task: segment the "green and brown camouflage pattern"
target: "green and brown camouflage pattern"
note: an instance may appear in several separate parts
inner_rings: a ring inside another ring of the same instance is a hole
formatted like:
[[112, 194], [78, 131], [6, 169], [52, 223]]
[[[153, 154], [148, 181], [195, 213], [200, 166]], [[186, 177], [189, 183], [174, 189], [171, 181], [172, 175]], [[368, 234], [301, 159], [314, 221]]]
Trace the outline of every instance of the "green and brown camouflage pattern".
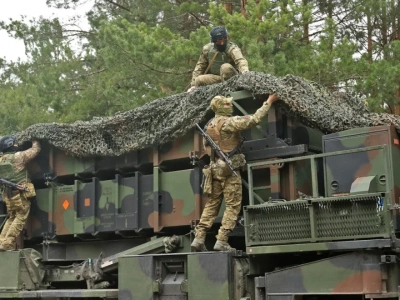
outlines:
[[295, 200], [299, 198], [299, 193], [310, 195], [312, 194], [312, 185], [310, 167], [309, 161], [299, 161], [288, 164], [276, 164], [265, 166], [261, 166], [253, 169], [253, 189], [256, 194], [263, 199], [263, 202], [258, 202], [259, 198], [256, 199], [256, 203], [259, 204], [265, 203], [271, 199], [276, 199]]
[[246, 276], [248, 272], [248, 259], [241, 257], [235, 257], [232, 253], [226, 252], [208, 252], [203, 253], [133, 256], [124, 257], [120, 259], [118, 272], [119, 282], [119, 300], [154, 299], [192, 299], [197, 300], [226, 299], [239, 300], [251, 295], [246, 288]]
[[[262, 245], [276, 245], [331, 241], [378, 238], [390, 238], [392, 234], [391, 214], [386, 205], [379, 206], [381, 200], [384, 204], [389, 196], [383, 197], [379, 192], [362, 196], [356, 195], [345, 197], [335, 197], [310, 199], [250, 206], [245, 207], [246, 241], [247, 248]], [[294, 247], [293, 252], [298, 251]]]
[[178, 139], [159, 146], [156, 148], [148, 148], [135, 151], [119, 156], [101, 157], [91, 157], [81, 158], [73, 156], [46, 143], [43, 143], [41, 152], [28, 166], [29, 173], [33, 182], [39, 182], [45, 180], [47, 173], [53, 181], [63, 182], [67, 181], [69, 177], [84, 179], [95, 176], [100, 177], [106, 177], [113, 173], [117, 172], [126, 173], [132, 171], [143, 171], [147, 173], [151, 173], [152, 167], [162, 164], [166, 164], [168, 168], [190, 168], [189, 152], [196, 152], [198, 158], [204, 157], [204, 153], [201, 136], [193, 130], [186, 135]]
[[256, 293], [263, 297], [258, 299], [294, 299], [295, 296], [308, 295], [313, 295], [319, 300], [319, 296], [328, 295], [342, 295], [344, 300], [348, 295], [363, 295], [367, 298], [397, 298], [399, 278], [399, 265], [395, 261], [395, 255], [384, 255], [383, 252], [373, 251], [359, 251], [319, 260], [287, 268], [280, 269], [272, 272], [268, 272], [264, 275], [256, 279]]
[[70, 177], [84, 179], [95, 176], [104, 176], [104, 174], [119, 172], [125, 172], [133, 170], [145, 170], [152, 167], [153, 153], [152, 149], [145, 149], [136, 151], [119, 156], [107, 157], [97, 157], [81, 158], [72, 156], [65, 152], [53, 147], [46, 143], [43, 143], [41, 152], [28, 166], [28, 170], [31, 178], [36, 184], [48, 179], [66, 183]]
[[[312, 180], [311, 163], [306, 156], [304, 161], [294, 161], [293, 157], [282, 164], [278, 161], [269, 168], [258, 168], [251, 186], [268, 187], [270, 196], [275, 198], [271, 191], [293, 201], [248, 206], [244, 207], [247, 252], [248, 258], [225, 252], [123, 256], [118, 259], [118, 299], [220, 299], [249, 300], [270, 299], [283, 300], [306, 296], [342, 296], [356, 295], [369, 298], [396, 297], [399, 283], [397, 256], [393, 251], [398, 247], [393, 234], [392, 209], [392, 192], [390, 185], [393, 168], [383, 168], [386, 181], [384, 190], [378, 187], [380, 175], [365, 173], [363, 177], [352, 182], [347, 195], [332, 195], [328, 197], [317, 197], [322, 193], [314, 181], [318, 178], [325, 183], [323, 164], [317, 169]], [[46, 189], [38, 189], [39, 193], [31, 207], [37, 206], [36, 223], [39, 229], [33, 236], [42, 236], [41, 226], [55, 229], [46, 231], [60, 239], [64, 236], [99, 237], [108, 232], [142, 232], [148, 230], [152, 233], [174, 231], [186, 226], [181, 224], [195, 220], [204, 206], [206, 199], [200, 192], [201, 174], [199, 168], [171, 170], [165, 160], [153, 168], [151, 175], [135, 171], [126, 176], [118, 174], [109, 180], [92, 177], [88, 180], [75, 180], [73, 184], [67, 184]], [[115, 289], [107, 296], [107, 291], [57, 290], [59, 296], [116, 298]], [[373, 152], [378, 172], [391, 161], [389, 146], [385, 144], [363, 152]], [[75, 202], [70, 214], [53, 214], [63, 198]], [[46, 290], [30, 294], [17, 291], [16, 298], [45, 295]], [[252, 210], [262, 223], [256, 223], [245, 214]], [[137, 209], [129, 210], [129, 206], [122, 206], [124, 199], [130, 204], [137, 203]], [[63, 226], [68, 229], [61, 235], [56, 226]], [[301, 199], [295, 198], [300, 190], [307, 195]], [[11, 297], [10, 292], [3, 292], [0, 297]], [[343, 149], [341, 155], [350, 155], [348, 149]], [[47, 214], [53, 218], [47, 217], [47, 225], [41, 218]], [[133, 227], [124, 227], [127, 221], [133, 223]], [[53, 200], [41, 203], [41, 197]], [[356, 157], [361, 153], [355, 151], [350, 157]], [[262, 240], [257, 240], [262, 234], [267, 237]], [[142, 203], [149, 203], [148, 211]], [[271, 241], [271, 234], [276, 235], [275, 239]], [[327, 157], [336, 159], [340, 156]], [[256, 239], [250, 238], [253, 233]]]
[[[41, 183], [48, 179], [63, 183], [70, 182], [71, 178], [78, 179], [86, 179], [95, 176], [100, 178], [109, 177], [115, 172], [126, 173], [134, 171], [140, 171], [148, 174], [152, 172], [152, 168], [161, 166], [163, 170], [174, 170], [190, 168], [189, 152], [195, 153], [200, 160], [205, 154], [202, 143], [202, 137], [192, 129], [183, 136], [170, 142], [151, 148], [146, 148], [134, 151], [118, 156], [103, 157], [99, 156], [80, 158], [52, 146], [45, 142], [42, 143], [42, 149], [38, 156], [28, 165], [29, 174], [34, 183]], [[262, 119], [261, 126], [262, 131], [256, 127], [243, 132], [246, 141], [264, 138], [270, 135], [282, 139], [290, 145], [306, 144], [312, 153], [321, 153], [321, 141], [322, 133], [316, 130], [305, 126], [292, 118], [287, 117], [275, 109], [271, 109], [267, 118]], [[241, 108], [235, 108], [235, 114], [241, 115], [254, 113], [266, 99], [256, 98], [248, 90], [229, 93]]]
[[[379, 238], [389, 238], [393, 236], [394, 223], [396, 215], [392, 211], [392, 206], [390, 184], [384, 185], [384, 190], [372, 187], [361, 193], [351, 193], [346, 195], [322, 198], [318, 197], [317, 170], [314, 171], [315, 175], [312, 196], [306, 196], [303, 200], [272, 202], [262, 204], [245, 206], [244, 211], [246, 234], [246, 243], [247, 247], [266, 245], [273, 245], [344, 240]], [[310, 156], [271, 161], [271, 164], [290, 164], [297, 161], [306, 160], [311, 163], [321, 158], [327, 161], [332, 158], [337, 158], [341, 156], [350, 155], [349, 151], [356, 157], [360, 153], [375, 152], [380, 160], [376, 161], [377, 165], [382, 166], [387, 182], [390, 182], [391, 174], [387, 172], [388, 168], [388, 147], [384, 145], [361, 149], [347, 150]], [[364, 180], [357, 180], [353, 187], [358, 184], [358, 191], [369, 182], [364, 176]], [[265, 165], [264, 163], [249, 164], [249, 168]]]
[[[200, 217], [208, 197], [202, 194], [200, 186], [203, 177], [198, 166], [194, 166], [193, 162], [200, 160], [200, 167], [208, 162], [203, 149], [201, 136], [192, 129], [183, 137], [159, 146], [130, 152], [121, 156], [77, 158], [43, 142], [41, 154], [29, 166], [30, 175], [37, 188], [37, 198], [32, 200], [31, 214], [26, 227], [25, 239], [37, 240], [68, 236], [74, 236], [81, 239], [104, 238], [102, 233], [114, 233], [125, 236], [134, 236], [139, 232], [154, 232], [167, 231], [173, 234], [176, 227], [186, 227], [186, 232]], [[307, 194], [310, 190], [311, 182], [303, 177], [304, 172], [307, 168], [299, 165], [298, 167], [287, 166], [259, 171], [264, 174], [258, 177], [260, 188], [259, 194], [265, 199], [272, 197], [295, 199], [299, 191]], [[316, 152], [320, 147], [316, 141], [319, 133], [308, 128], [274, 110], [262, 125], [263, 132], [256, 128], [245, 134], [247, 142], [264, 136], [269, 129], [274, 130], [273, 136], [278, 137], [292, 145], [296, 142], [303, 143], [316, 143], [308, 146]], [[237, 113], [252, 113], [264, 102], [246, 91], [238, 91], [231, 95], [240, 105], [243, 111]], [[46, 188], [46, 181], [51, 184]], [[280, 152], [276, 151], [277, 158]]]
[[38, 189], [36, 198], [32, 200], [31, 214], [27, 226], [31, 238], [47, 237], [52, 238], [56, 236], [77, 235], [84, 239], [86, 235], [93, 236], [108, 232], [127, 232], [136, 233], [142, 231], [158, 232], [166, 227], [186, 227], [186, 233], [190, 230], [191, 221], [199, 219], [208, 197], [202, 195], [200, 187], [202, 177], [199, 168], [168, 172], [164, 172], [155, 167], [154, 174], [144, 175], [139, 172], [133, 172], [134, 176], [126, 177], [117, 174], [113, 180], [100, 180], [94, 177], [88, 181], [75, 180], [73, 185], [52, 186], [46, 189]]
[[[294, 256], [266, 257], [262, 260], [257, 260], [250, 256], [241, 256], [236, 253], [220, 252], [166, 254], [128, 255], [120, 258], [118, 264], [118, 284], [108, 289], [46, 289], [44, 285], [40, 286], [42, 276], [37, 279], [38, 285], [26, 285], [25, 291], [21, 284], [31, 281], [31, 274], [26, 272], [25, 265], [20, 263], [21, 251], [0, 253], [3, 258], [7, 260], [9, 267], [16, 265], [15, 272], [9, 272], [5, 278], [4, 265], [0, 265], [0, 269], [4, 275], [3, 287], [0, 292], [0, 298], [47, 298], [51, 297], [86, 298], [95, 298], [128, 300], [143, 299], [171, 299], [175, 300], [190, 299], [211, 300], [215, 299], [242, 300], [277, 299], [277, 300], [296, 299], [310, 296], [314, 299], [325, 299], [324, 296], [336, 296], [336, 299], [347, 299], [351, 296], [376, 299], [387, 298], [394, 299], [398, 297], [399, 269], [395, 253], [380, 251], [363, 250], [324, 257], [315, 256], [307, 262], [302, 262], [301, 256]], [[57, 280], [56, 272], [52, 275], [47, 271], [42, 283], [53, 283], [47, 279]], [[30, 265], [34, 270], [39, 266]]]
[[[255, 250], [255, 246], [277, 245], [316, 242], [379, 238], [387, 238], [394, 239], [399, 227], [398, 204], [399, 198], [398, 179], [399, 175], [394, 166], [398, 164], [400, 157], [400, 151], [398, 135], [394, 128], [390, 126], [381, 126], [370, 128], [359, 128], [328, 135], [323, 138], [324, 154], [307, 157], [272, 161], [272, 166], [282, 164], [292, 164], [300, 159], [311, 162], [319, 160], [323, 162], [324, 184], [325, 189], [324, 198], [320, 198], [321, 192], [317, 184], [317, 179], [321, 180], [317, 174], [321, 173], [316, 164], [314, 187], [304, 200], [253, 205], [245, 207], [246, 245], [258, 254], [262, 254], [264, 250]], [[255, 168], [254, 173], [263, 165], [253, 164]]]
[[[394, 182], [399, 182], [400, 176], [397, 172], [393, 172], [392, 180], [385, 178], [385, 173], [392, 170], [385, 170], [386, 166], [383, 162], [384, 158], [384, 152], [377, 150], [372, 151], [347, 154], [341, 156], [327, 157], [324, 162], [325, 168], [325, 176], [326, 196], [332, 196], [350, 193], [353, 182], [358, 178], [370, 176], [376, 176], [377, 181], [376, 190], [384, 192], [386, 189], [385, 184], [389, 184], [389, 189], [394, 192], [391, 199], [397, 199], [399, 195], [398, 187], [395, 186]], [[388, 145], [388, 159], [390, 165], [395, 165], [400, 159], [400, 148], [398, 135], [394, 128], [390, 126], [379, 126], [368, 128], [360, 128], [349, 130], [339, 133], [326, 135], [323, 139], [324, 153], [381, 145]]]
[[41, 151], [35, 159], [29, 163], [27, 168], [31, 179], [34, 182], [45, 180], [45, 175], [49, 173], [52, 177], [75, 176], [82, 176], [87, 177], [95, 171], [95, 163], [94, 158], [80, 158], [68, 155], [67, 153], [47, 144], [49, 143], [42, 142]]
[[24, 249], [17, 251], [1, 251], [0, 254], [1, 267], [0, 278], [0, 290], [10, 290], [14, 291], [19, 290], [37, 290], [41, 286], [44, 275], [43, 266], [41, 262], [41, 257], [40, 253], [32, 249]]
[[[306, 144], [311, 153], [318, 153], [322, 152], [322, 132], [306, 126], [294, 118], [284, 115], [281, 111], [277, 110], [272, 106], [269, 111], [267, 117], [262, 119], [260, 125], [261, 129], [256, 127], [243, 131], [242, 134], [246, 141], [255, 140], [265, 138], [269, 135], [279, 138], [284, 141], [289, 145], [293, 145]], [[241, 115], [254, 114], [259, 107], [267, 100], [267, 94], [265, 98], [255, 97], [251, 92], [244, 90], [240, 91], [232, 92], [226, 95], [232, 97], [235, 103], [234, 106], [234, 115]]]
[[[388, 205], [395, 206], [399, 204], [400, 190], [400, 174], [395, 167], [400, 161], [400, 145], [398, 133], [393, 126], [376, 126], [376, 127], [352, 129], [339, 133], [325, 135], [323, 139], [324, 153], [381, 145], [387, 145], [386, 158], [383, 151], [376, 150], [343, 155], [342, 157], [330, 157], [325, 159], [324, 166], [326, 192], [325, 196], [332, 196], [359, 193], [363, 192], [359, 185], [363, 182], [365, 191], [372, 188], [377, 192], [384, 192], [388, 190], [390, 194]], [[391, 211], [393, 216], [392, 222], [396, 233], [400, 228], [400, 219], [397, 208]], [[370, 178], [370, 187], [365, 186], [366, 179]]]
[[[32, 279], [20, 251], [0, 252], [0, 298], [99, 298], [132, 300], [137, 299], [218, 299], [241, 300], [318, 298], [322, 295], [341, 296], [356, 295], [367, 298], [398, 298], [399, 268], [397, 255], [400, 245], [397, 239], [399, 225], [398, 210], [400, 173], [396, 168], [400, 158], [398, 134], [392, 126], [353, 129], [325, 136], [273, 108], [257, 129], [253, 128], [243, 133], [250, 146], [246, 148], [245, 155], [253, 151], [273, 150], [267, 161], [276, 163], [253, 168], [249, 188], [257, 194], [261, 204], [253, 205], [254, 201], [250, 196], [243, 201], [253, 203], [243, 208], [245, 234], [231, 235], [229, 241], [246, 250], [248, 256], [225, 252], [185, 253], [185, 246], [177, 250], [178, 254], [148, 254], [163, 251], [163, 237], [180, 233], [189, 239], [193, 223], [199, 219], [207, 199], [200, 189], [202, 178], [201, 167], [208, 162], [203, 150], [201, 137], [193, 130], [188, 130], [186, 135], [162, 145], [129, 152], [119, 156], [78, 158], [44, 143], [40, 154], [29, 166], [30, 175], [37, 189], [37, 197], [32, 199], [31, 213], [19, 245], [33, 246], [43, 254], [43, 265], [30, 268], [36, 272], [48, 267], [47, 279], [51, 281], [40, 287]], [[101, 252], [109, 257], [102, 262], [102, 271], [115, 281], [110, 289], [86, 290], [81, 278], [66, 270], [77, 270], [79, 263], [97, 258]], [[265, 99], [244, 90], [230, 93], [235, 101], [235, 114], [253, 114]], [[317, 155], [322, 151], [331, 154], [336, 151], [344, 151], [344, 155], [321, 157], [313, 163], [309, 160], [286, 160], [282, 163], [281, 157], [297, 156], [285, 154], [286, 149], [297, 145], [305, 147], [297, 155]], [[350, 153], [345, 151], [380, 145], [385, 147]], [[214, 242], [211, 232], [207, 237], [207, 248]], [[56, 282], [67, 283], [68, 290], [59, 289], [64, 284], [52, 285]], [[251, 165], [259, 159], [247, 159]], [[5, 214], [5, 208], [0, 206], [0, 214]], [[61, 269], [65, 272], [63, 276], [57, 276]], [[132, 256], [139, 253], [147, 255]]]

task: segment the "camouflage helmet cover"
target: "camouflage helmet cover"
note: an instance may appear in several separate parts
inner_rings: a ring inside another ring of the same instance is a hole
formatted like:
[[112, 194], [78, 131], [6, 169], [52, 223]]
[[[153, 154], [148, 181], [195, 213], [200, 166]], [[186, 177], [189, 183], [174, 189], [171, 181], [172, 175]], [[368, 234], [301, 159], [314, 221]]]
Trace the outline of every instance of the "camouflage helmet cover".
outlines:
[[210, 105], [211, 109], [215, 112], [219, 109], [224, 107], [225, 104], [230, 103], [232, 102], [233, 98], [231, 97], [228, 98], [223, 96], [215, 96], [211, 101]]

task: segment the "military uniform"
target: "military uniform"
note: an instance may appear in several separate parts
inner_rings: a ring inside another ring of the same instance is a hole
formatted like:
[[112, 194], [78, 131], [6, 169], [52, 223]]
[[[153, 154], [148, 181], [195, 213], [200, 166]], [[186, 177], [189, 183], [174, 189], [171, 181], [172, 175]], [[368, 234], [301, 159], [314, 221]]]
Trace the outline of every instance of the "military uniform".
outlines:
[[[30, 204], [29, 197], [35, 194], [33, 185], [29, 184], [29, 192], [14, 190], [6, 187], [3, 190], [2, 196], [7, 208], [8, 218], [0, 235], [0, 250], [10, 250], [15, 248], [15, 239], [21, 232], [26, 222], [30, 209]], [[27, 176], [26, 166], [28, 162], [32, 160], [41, 150], [39, 142], [34, 141], [31, 148], [27, 150], [14, 153], [9, 153], [3, 154], [0, 158], [0, 177], [26, 187], [30, 180]]]
[[[220, 158], [210, 162], [210, 167], [204, 169], [205, 181], [203, 192], [209, 193], [209, 200], [204, 209], [199, 223], [195, 229], [195, 234], [196, 238], [192, 244], [192, 248], [197, 251], [205, 251], [204, 242], [206, 231], [210, 229], [219, 212], [223, 199], [225, 200], [226, 206], [221, 225], [217, 237], [217, 243], [224, 245], [221, 249], [216, 243], [214, 250], [229, 250], [231, 249], [227, 243], [229, 233], [235, 228], [237, 217], [240, 211], [242, 198], [242, 184], [239, 170], [237, 172], [238, 176], [235, 176], [225, 162]], [[245, 166], [246, 162], [243, 154], [235, 153], [238, 145], [241, 141], [241, 136], [240, 132], [257, 125], [269, 110], [270, 106], [267, 102], [252, 115], [244, 116], [229, 116], [229, 109], [223, 107], [226, 102], [231, 102], [233, 98], [227, 98], [220, 96], [216, 96], [211, 103], [211, 108], [216, 112], [216, 116], [207, 125], [207, 133], [220, 148], [224, 153], [228, 154], [234, 152], [230, 159], [232, 167], [237, 170]], [[211, 155], [211, 148], [207, 146], [206, 151]]]
[[[231, 42], [227, 42], [226, 48], [224, 52], [218, 52], [214, 47], [214, 43], [210, 43], [204, 46], [202, 52], [193, 72], [191, 86], [201, 86], [208, 85], [224, 81], [239, 73], [243, 73], [249, 71], [247, 60], [244, 58], [240, 49], [237, 45]], [[204, 74], [213, 58], [216, 53], [215, 59], [206, 74]]]

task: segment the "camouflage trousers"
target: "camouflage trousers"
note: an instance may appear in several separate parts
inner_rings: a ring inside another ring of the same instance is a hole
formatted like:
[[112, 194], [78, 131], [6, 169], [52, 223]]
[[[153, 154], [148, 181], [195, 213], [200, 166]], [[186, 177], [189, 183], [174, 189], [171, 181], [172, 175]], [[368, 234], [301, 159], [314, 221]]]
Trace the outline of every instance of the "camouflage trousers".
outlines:
[[15, 241], [23, 229], [29, 214], [30, 208], [30, 201], [25, 197], [23, 193], [17, 192], [13, 192], [11, 198], [8, 197], [7, 194], [3, 193], [2, 196], [6, 204], [8, 216], [8, 218], [1, 232], [0, 237], [0, 244], [7, 249], [15, 249]]
[[239, 176], [237, 177], [231, 173], [227, 176], [221, 176], [214, 173], [217, 173], [213, 170], [212, 190], [209, 201], [206, 204], [199, 223], [196, 227], [195, 231], [196, 238], [205, 238], [207, 232], [210, 228], [218, 215], [223, 199], [225, 200], [226, 208], [222, 219], [221, 226], [216, 237], [218, 240], [227, 242], [229, 233], [235, 228], [238, 215], [241, 209], [242, 193], [242, 186], [240, 172], [237, 172]]
[[238, 74], [237, 70], [230, 64], [226, 63], [221, 66], [220, 71], [220, 75], [209, 74], [203, 75], [199, 75], [195, 80], [195, 85], [196, 87], [209, 85], [221, 82], [229, 79], [234, 76]]

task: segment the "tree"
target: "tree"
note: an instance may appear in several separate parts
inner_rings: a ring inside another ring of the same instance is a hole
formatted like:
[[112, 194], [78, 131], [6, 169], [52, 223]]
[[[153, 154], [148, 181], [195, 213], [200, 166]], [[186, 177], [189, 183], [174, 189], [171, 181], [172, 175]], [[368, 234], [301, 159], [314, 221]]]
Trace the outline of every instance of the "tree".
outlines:
[[[288, 74], [298, 75], [320, 83], [333, 90], [354, 90], [368, 99], [371, 108], [378, 109], [384, 100], [392, 106], [399, 103], [399, 41], [398, 0], [328, 0], [231, 0], [227, 11], [227, 1], [141, 0], [93, 0], [93, 8], [86, 14], [91, 28], [85, 31], [77, 27], [73, 20], [63, 25], [58, 19], [18, 20], [0, 24], [10, 34], [25, 41], [28, 61], [0, 62], [0, 87], [4, 104], [0, 124], [0, 131], [5, 132], [20, 130], [33, 123], [54, 121], [67, 122], [90, 119], [95, 116], [107, 116], [119, 111], [132, 109], [154, 99], [185, 91], [203, 45], [209, 41], [209, 30], [215, 25], [223, 25], [228, 28], [232, 41], [239, 45], [248, 61], [251, 70], [282, 76]], [[47, 0], [48, 4], [62, 9], [81, 4], [88, 0]], [[23, 108], [17, 117], [14, 113], [19, 106]]]

